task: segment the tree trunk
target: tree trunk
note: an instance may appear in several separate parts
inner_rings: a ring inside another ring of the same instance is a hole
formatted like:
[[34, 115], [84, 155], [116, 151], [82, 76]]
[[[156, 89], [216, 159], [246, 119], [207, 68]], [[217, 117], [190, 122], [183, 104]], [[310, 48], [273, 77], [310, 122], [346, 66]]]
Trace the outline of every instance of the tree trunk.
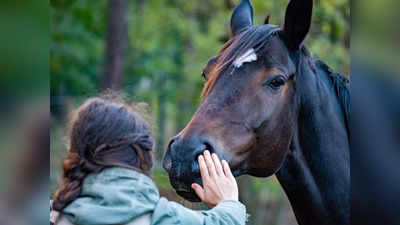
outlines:
[[159, 78], [158, 83], [158, 104], [159, 104], [157, 120], [158, 118], [158, 138], [157, 136], [158, 153], [157, 157], [161, 160], [163, 155], [164, 149], [166, 148], [165, 144], [166, 130], [166, 118], [167, 116], [166, 105], [168, 94], [167, 90], [166, 83], [168, 79], [167, 75], [164, 74]]
[[109, 0], [108, 5], [108, 19], [106, 39], [106, 46], [105, 53], [104, 64], [101, 81], [101, 87], [103, 90], [109, 88], [115, 90], [119, 90], [122, 85], [122, 81], [124, 70], [124, 66], [125, 50], [127, 39], [127, 28], [128, 6], [128, 0]]

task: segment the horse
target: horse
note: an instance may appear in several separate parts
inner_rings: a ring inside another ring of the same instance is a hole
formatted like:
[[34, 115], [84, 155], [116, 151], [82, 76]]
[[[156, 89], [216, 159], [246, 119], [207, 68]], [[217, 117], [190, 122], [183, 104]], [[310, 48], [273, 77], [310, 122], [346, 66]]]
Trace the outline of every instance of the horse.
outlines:
[[322, 61], [309, 52], [303, 42], [311, 26], [313, 0], [291, 0], [286, 9], [284, 25], [280, 27], [269, 23], [267, 18], [264, 24], [256, 26], [253, 23], [253, 8], [249, 0], [242, 0], [232, 13], [230, 25], [231, 36], [216, 55], [209, 60], [202, 73], [205, 80], [201, 103], [191, 120], [181, 132], [171, 140], [164, 155], [163, 166], [168, 173], [170, 181], [177, 194], [190, 201], [200, 201], [190, 186], [194, 182], [201, 184], [201, 180], [197, 158], [206, 149], [228, 162], [235, 176], [247, 174], [257, 177], [268, 177], [275, 174], [289, 199], [297, 221], [300, 225], [349, 224], [350, 162], [349, 133], [348, 123], [349, 117], [349, 81], [343, 76], [335, 72]]

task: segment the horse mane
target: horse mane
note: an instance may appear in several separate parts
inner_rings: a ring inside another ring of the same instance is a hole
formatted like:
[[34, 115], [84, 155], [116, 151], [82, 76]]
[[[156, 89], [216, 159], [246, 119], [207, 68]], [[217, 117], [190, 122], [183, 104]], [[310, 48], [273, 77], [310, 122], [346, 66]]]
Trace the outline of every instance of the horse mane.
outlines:
[[349, 83], [349, 79], [347, 78], [343, 75], [334, 71], [325, 63], [321, 60], [316, 58], [315, 62], [316, 66], [321, 69], [328, 74], [329, 79], [337, 97], [341, 108], [344, 114], [345, 119], [346, 127], [349, 132], [348, 125], [350, 114], [350, 98]]

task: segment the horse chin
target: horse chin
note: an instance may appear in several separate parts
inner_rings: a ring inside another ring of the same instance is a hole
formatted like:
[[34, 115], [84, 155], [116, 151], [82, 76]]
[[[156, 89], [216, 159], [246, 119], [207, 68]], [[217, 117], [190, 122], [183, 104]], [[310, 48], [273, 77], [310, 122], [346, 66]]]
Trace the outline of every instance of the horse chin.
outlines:
[[186, 200], [193, 202], [200, 202], [201, 200], [190, 186], [192, 186], [189, 184], [196, 183], [202, 185], [201, 179], [198, 178], [193, 180], [188, 181], [188, 180], [185, 181], [173, 179], [170, 178], [171, 184], [175, 191], [178, 195]]
[[232, 173], [234, 177], [238, 177], [243, 175], [248, 174], [248, 170], [247, 169], [239, 168], [240, 169], [236, 169], [232, 171]]
[[[190, 201], [191, 202], [201, 202], [201, 200], [197, 195], [192, 189], [188, 190], [187, 190], [180, 188], [179, 190], [175, 190], [178, 195], [186, 200]], [[247, 173], [246, 172], [245, 170], [234, 170], [236, 171], [232, 171], [232, 174], [235, 176], [233, 177], [238, 177]], [[199, 183], [198, 181], [197, 183]]]
[[263, 168], [261, 169], [257, 169], [255, 168], [249, 169], [250, 170], [246, 173], [249, 175], [256, 177], [264, 178], [269, 177], [273, 175], [278, 172], [281, 166], [278, 167], [273, 169], [267, 170]]
[[176, 192], [179, 196], [184, 198], [184, 199], [189, 201], [192, 202], [199, 202], [201, 201], [199, 197], [198, 197], [194, 191], [176, 191]]

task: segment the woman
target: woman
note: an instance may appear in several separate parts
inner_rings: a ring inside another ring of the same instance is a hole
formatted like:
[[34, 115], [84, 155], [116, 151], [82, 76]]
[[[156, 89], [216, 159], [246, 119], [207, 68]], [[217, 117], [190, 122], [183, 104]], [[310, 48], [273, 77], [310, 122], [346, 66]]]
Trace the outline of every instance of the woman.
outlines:
[[245, 207], [238, 200], [238, 192], [237, 185], [226, 161], [220, 162], [217, 156], [206, 151], [198, 160], [201, 172], [203, 187], [194, 183], [192, 187], [202, 201], [212, 209], [201, 211], [195, 211], [159, 196], [157, 188], [149, 176], [152, 166], [153, 141], [148, 124], [131, 108], [113, 99], [94, 98], [88, 100], [79, 108], [70, 122], [69, 137], [70, 141], [68, 153], [63, 163], [62, 181], [53, 197], [51, 219], [56, 225], [72, 224], [77, 225], [143, 224], [162, 225], [178, 224], [193, 225], [245, 224], [246, 216]]

